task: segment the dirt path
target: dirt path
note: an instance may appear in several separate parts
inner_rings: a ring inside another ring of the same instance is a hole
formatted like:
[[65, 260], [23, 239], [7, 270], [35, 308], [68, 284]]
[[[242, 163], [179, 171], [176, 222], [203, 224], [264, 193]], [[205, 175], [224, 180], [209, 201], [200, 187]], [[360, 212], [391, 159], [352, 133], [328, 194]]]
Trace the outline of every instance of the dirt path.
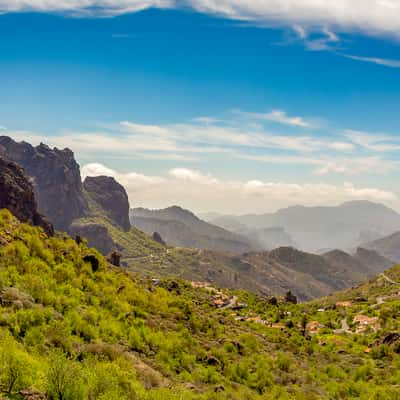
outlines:
[[389, 277], [384, 273], [383, 273], [379, 275], [381, 276], [381, 277], [388, 282], [395, 285], [400, 285], [398, 284], [400, 283], [396, 282]]

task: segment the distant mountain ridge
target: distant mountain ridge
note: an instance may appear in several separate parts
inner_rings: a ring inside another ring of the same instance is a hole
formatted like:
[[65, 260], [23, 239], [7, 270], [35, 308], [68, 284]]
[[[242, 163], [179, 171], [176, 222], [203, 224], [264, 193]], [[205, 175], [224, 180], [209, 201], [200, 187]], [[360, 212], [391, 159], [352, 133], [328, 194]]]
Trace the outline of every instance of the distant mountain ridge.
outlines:
[[302, 250], [317, 252], [321, 249], [333, 249], [337, 248], [345, 250], [356, 247], [361, 244], [360, 238], [367, 236], [369, 231], [375, 237], [388, 235], [400, 229], [400, 214], [381, 204], [365, 201], [350, 201], [335, 207], [315, 207], [295, 206], [279, 210], [275, 213], [257, 215], [251, 214], [240, 216], [229, 216], [230, 219], [250, 228], [265, 228], [280, 227], [284, 229]]
[[182, 247], [193, 247], [203, 249], [237, 253], [241, 253], [256, 249], [246, 238], [222, 228], [203, 221], [190, 211], [177, 206], [173, 206], [168, 208], [159, 210], [151, 210], [142, 208], [138, 208], [130, 210], [130, 216], [131, 224], [151, 235], [155, 232], [158, 232], [166, 243], [170, 245]]

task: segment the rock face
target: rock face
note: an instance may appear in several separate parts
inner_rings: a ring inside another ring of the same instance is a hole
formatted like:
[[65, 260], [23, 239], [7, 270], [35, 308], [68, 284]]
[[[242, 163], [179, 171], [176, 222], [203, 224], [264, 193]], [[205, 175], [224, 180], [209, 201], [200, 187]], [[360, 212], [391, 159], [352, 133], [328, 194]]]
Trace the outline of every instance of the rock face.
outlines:
[[111, 221], [122, 227], [127, 232], [131, 227], [129, 219], [129, 202], [127, 194], [123, 186], [121, 185], [112, 177], [99, 176], [97, 177], [87, 177], [85, 180], [83, 185], [84, 189], [93, 201], [102, 208]]
[[73, 220], [85, 216], [88, 210], [88, 206], [84, 196], [80, 173], [79, 164], [75, 161], [73, 152], [68, 149], [61, 150], [57, 149], [53, 149], [43, 144], [36, 147], [24, 142], [16, 142], [10, 138], [5, 136], [0, 136], [0, 154], [12, 161], [23, 167], [26, 175], [30, 177], [32, 181], [34, 193], [37, 200], [39, 212], [46, 216], [55, 226], [59, 230], [67, 231]]
[[1, 157], [0, 158], [0, 208], [6, 208], [11, 212], [21, 221], [37, 226], [41, 226], [48, 235], [54, 234], [53, 226], [38, 212], [32, 185], [25, 176], [22, 169], [16, 164]]
[[104, 226], [99, 224], [93, 223], [87, 223], [83, 224], [78, 222], [71, 225], [69, 229], [69, 233], [73, 236], [78, 236], [87, 240], [89, 246], [94, 247], [104, 255], [107, 255], [118, 247], [114, 242], [109, 234], [108, 229]]

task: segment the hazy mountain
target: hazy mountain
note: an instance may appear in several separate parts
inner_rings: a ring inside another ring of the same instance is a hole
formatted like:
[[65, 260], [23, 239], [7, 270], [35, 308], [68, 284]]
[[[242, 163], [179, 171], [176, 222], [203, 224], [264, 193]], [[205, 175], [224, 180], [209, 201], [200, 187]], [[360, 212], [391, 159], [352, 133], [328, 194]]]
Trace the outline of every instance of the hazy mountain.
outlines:
[[228, 217], [250, 228], [261, 228], [282, 227], [300, 248], [310, 251], [318, 251], [322, 249], [347, 249], [356, 247], [361, 244], [360, 239], [369, 235], [374, 237], [388, 235], [400, 229], [400, 214], [385, 206], [367, 201], [354, 201], [345, 203], [336, 207], [313, 207], [295, 206], [280, 210], [275, 213], [258, 215], [250, 214], [237, 217], [232, 216]]
[[241, 223], [234, 218], [227, 216], [225, 217], [220, 217], [210, 221], [210, 223], [239, 234], [248, 238], [253, 243], [259, 246], [264, 250], [269, 250], [283, 246], [288, 246], [297, 247], [297, 245], [290, 235], [286, 232], [284, 228], [280, 227], [256, 228], [250, 228], [244, 224]]
[[390, 235], [382, 238], [365, 244], [364, 243], [363, 247], [374, 250], [383, 255], [395, 261], [400, 263], [400, 230]]
[[155, 232], [158, 232], [166, 243], [170, 245], [182, 247], [191, 247], [203, 249], [240, 253], [246, 252], [254, 249], [249, 240], [244, 237], [226, 230], [222, 228], [203, 221], [191, 212], [183, 209], [177, 206], [173, 206], [162, 210], [150, 210], [142, 208], [138, 208], [130, 210], [130, 218], [132, 225], [151, 235]]

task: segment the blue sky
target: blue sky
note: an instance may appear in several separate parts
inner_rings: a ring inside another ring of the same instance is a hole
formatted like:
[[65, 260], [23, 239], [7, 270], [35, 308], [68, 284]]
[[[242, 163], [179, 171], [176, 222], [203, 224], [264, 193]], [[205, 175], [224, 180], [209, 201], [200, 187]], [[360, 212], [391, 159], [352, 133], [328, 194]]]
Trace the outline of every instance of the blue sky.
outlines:
[[0, 0], [0, 117], [1, 132], [34, 143], [42, 141], [60, 147], [72, 147], [85, 174], [107, 173], [116, 176], [128, 189], [132, 205], [159, 207], [177, 203], [196, 211], [263, 212], [294, 204], [332, 204], [360, 198], [383, 202], [400, 210], [400, 128], [400, 20], [400, 0], [341, 1], [340, 11], [329, 1], [287, 1], [284, 9], [274, 0], [165, 1], [27, 0]]

